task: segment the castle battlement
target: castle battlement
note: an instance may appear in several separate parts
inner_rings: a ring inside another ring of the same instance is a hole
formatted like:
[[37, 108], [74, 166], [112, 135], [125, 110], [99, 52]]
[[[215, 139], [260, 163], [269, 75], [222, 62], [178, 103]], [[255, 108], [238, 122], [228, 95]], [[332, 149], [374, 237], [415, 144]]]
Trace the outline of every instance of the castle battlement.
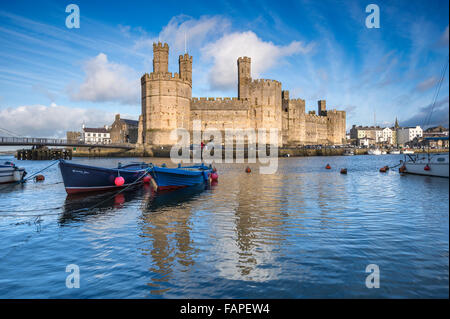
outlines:
[[143, 74], [145, 75], [141, 77], [141, 83], [142, 83], [148, 80], [164, 80], [171, 81], [190, 82], [186, 80], [181, 78], [180, 74], [178, 72], [172, 73], [173, 72], [157, 73], [153, 73], [153, 72], [149, 74]]
[[193, 60], [193, 57], [186, 53], [187, 54], [181, 55], [179, 55], [179, 60], [189, 60], [192, 64]]
[[239, 99], [236, 97], [231, 97], [233, 98], [227, 97], [202, 97], [196, 98], [198, 97], [194, 97], [190, 100], [193, 102], [237, 102], [242, 103], [249, 102], [249, 99]]
[[238, 62], [244, 62], [251, 63], [251, 58], [249, 57], [243, 56], [245, 57], [240, 57], [238, 58]]
[[309, 122], [321, 124], [326, 124], [327, 122], [327, 118], [326, 116], [322, 116], [315, 114], [305, 114], [305, 118], [306, 122]]
[[161, 44], [163, 43], [159, 42], [157, 43], [153, 43], [153, 48], [154, 52], [156, 50], [167, 50], [168, 52], [169, 48], [167, 43]]
[[256, 86], [270, 86], [281, 87], [281, 82], [275, 80], [267, 79], [256, 79], [250, 82]]

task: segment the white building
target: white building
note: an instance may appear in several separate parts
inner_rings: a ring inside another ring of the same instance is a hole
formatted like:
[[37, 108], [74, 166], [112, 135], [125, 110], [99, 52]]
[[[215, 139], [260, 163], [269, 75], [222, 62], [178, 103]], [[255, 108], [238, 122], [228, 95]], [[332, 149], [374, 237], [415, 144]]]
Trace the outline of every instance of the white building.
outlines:
[[393, 131], [388, 127], [387, 127], [382, 130], [383, 140], [383, 142], [385, 142], [389, 144], [393, 144]]
[[379, 128], [375, 128], [374, 130], [375, 136], [375, 141], [376, 143], [380, 143], [385, 142], [384, 138], [383, 129]]
[[412, 127], [398, 128], [397, 131], [397, 143], [400, 145], [406, 144], [405, 143], [413, 140], [414, 138], [423, 136], [423, 131], [421, 127], [419, 126], [415, 126], [417, 127]]
[[105, 127], [101, 128], [88, 128], [83, 125], [82, 128], [82, 132], [81, 137], [85, 144], [110, 144], [111, 142], [110, 132], [109, 127], [105, 125]]

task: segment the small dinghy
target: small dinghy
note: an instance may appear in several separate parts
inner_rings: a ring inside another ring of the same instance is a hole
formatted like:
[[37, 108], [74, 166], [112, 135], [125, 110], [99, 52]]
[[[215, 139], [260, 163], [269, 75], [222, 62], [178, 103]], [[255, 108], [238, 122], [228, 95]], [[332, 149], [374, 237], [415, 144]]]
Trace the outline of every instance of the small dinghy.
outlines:
[[168, 168], [164, 165], [160, 166], [155, 166], [150, 164], [151, 167], [149, 171], [157, 186], [158, 190], [168, 190], [209, 183], [212, 174], [218, 175], [214, 172], [212, 166], [205, 166], [204, 164], [181, 167], [181, 164], [176, 168]]
[[143, 163], [132, 163], [124, 166], [120, 165], [116, 168], [107, 168], [71, 163], [64, 160], [60, 160], [59, 165], [66, 191], [69, 194], [85, 192], [113, 190], [129, 186], [141, 182], [143, 178], [149, 171], [149, 164]]
[[27, 174], [24, 168], [17, 167], [14, 163], [10, 162], [5, 162], [4, 164], [0, 164], [0, 184], [17, 182], [22, 181], [26, 174]]

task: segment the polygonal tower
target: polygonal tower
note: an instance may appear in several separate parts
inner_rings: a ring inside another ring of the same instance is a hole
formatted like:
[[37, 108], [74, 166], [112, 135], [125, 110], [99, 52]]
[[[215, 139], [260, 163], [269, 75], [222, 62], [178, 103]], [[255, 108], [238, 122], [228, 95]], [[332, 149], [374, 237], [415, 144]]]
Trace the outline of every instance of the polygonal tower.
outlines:
[[250, 98], [250, 93], [249, 86], [252, 81], [251, 74], [251, 58], [247, 57], [239, 57], [237, 62], [238, 68], [238, 98], [241, 99], [246, 99]]
[[157, 44], [153, 42], [153, 73], [167, 73], [168, 71], [168, 64], [169, 48], [167, 42], [166, 44], [165, 42], [163, 46], [159, 41]]
[[192, 82], [192, 57], [190, 56], [186, 53], [187, 54], [181, 55], [179, 57], [179, 74], [181, 79], [187, 81]]
[[139, 133], [140, 139], [144, 145], [172, 145], [177, 143], [170, 138], [172, 130], [181, 129], [185, 129], [189, 130], [190, 110], [190, 105], [192, 90], [192, 58], [187, 54], [179, 58], [180, 72], [173, 74], [168, 71], [168, 66], [169, 48], [167, 44], [153, 43], [153, 72], [149, 74], [144, 74], [141, 79], [142, 97], [142, 129]]
[[327, 115], [326, 108], [326, 101], [324, 100], [319, 100], [318, 103], [318, 115], [321, 116], [325, 116]]

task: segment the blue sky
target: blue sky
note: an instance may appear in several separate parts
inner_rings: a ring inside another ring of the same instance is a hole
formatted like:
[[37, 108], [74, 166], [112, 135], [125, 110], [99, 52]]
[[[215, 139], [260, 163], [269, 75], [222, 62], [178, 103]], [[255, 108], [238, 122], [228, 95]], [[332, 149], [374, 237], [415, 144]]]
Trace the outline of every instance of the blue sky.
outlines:
[[[177, 56], [185, 51], [184, 34], [187, 39], [187, 52], [194, 56], [193, 77], [193, 96], [236, 96], [236, 57], [246, 55], [252, 57], [252, 77], [280, 80], [292, 98], [305, 98], [307, 110], [316, 109], [317, 100], [326, 99], [328, 108], [345, 109], [347, 113], [347, 128], [353, 124], [391, 126], [397, 116], [401, 125], [423, 125], [430, 108], [434, 92], [449, 51], [448, 28], [448, 1], [336, 1], [314, 0], [292, 1], [89, 1], [19, 1], [1, 1], [0, 9], [0, 127], [21, 135], [64, 137], [66, 130], [79, 130], [82, 123], [91, 126], [112, 124], [115, 112], [136, 120], [140, 114], [140, 76], [152, 68], [152, 43], [159, 40], [170, 43], [170, 72], [178, 72]], [[449, 80], [447, 69], [430, 124], [448, 126]], [[71, 3], [78, 4], [81, 16], [79, 29], [66, 29], [66, 6]], [[380, 9], [380, 29], [366, 29], [366, 5], [376, 3]]]

